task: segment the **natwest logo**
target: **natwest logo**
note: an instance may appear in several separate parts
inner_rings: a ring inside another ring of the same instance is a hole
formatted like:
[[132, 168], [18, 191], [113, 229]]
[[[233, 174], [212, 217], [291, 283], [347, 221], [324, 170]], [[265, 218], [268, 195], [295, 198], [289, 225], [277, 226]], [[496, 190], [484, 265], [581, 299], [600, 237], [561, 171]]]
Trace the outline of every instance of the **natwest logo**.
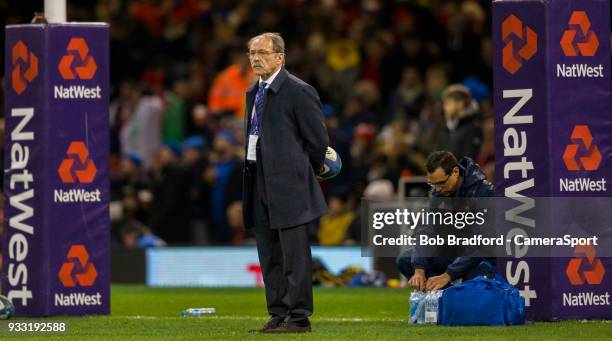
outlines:
[[[588, 171], [594, 171], [598, 170], [602, 160], [602, 156], [597, 145], [593, 141], [593, 137], [587, 125], [576, 125], [573, 130], [571, 136], [572, 143], [567, 145], [562, 157], [566, 168], [569, 171], [575, 172], [583, 170]], [[562, 192], [607, 192], [606, 182], [606, 178], [594, 179], [587, 177], [580, 177], [576, 178], [560, 178], [559, 189]]]
[[513, 15], [509, 15], [502, 23], [502, 38], [505, 44], [505, 45], [502, 51], [502, 65], [505, 70], [514, 75], [523, 65], [527, 61], [533, 57], [537, 51], [537, 34], [529, 27], [523, 25], [522, 21]]
[[[89, 151], [84, 142], [80, 141], [73, 141], [70, 145], [67, 151], [67, 158], [63, 159], [58, 169], [58, 173], [62, 182], [66, 184], [77, 183], [92, 183], [97, 173], [97, 169], [92, 159], [90, 158]], [[54, 189], [54, 202], [58, 203], [93, 202], [101, 202], [101, 191], [97, 189], [89, 191], [82, 188], [73, 188], [68, 190], [58, 189]]]
[[[599, 41], [597, 35], [592, 29], [591, 23], [587, 14], [585, 11], [573, 11], [568, 23], [569, 27], [561, 37], [560, 44], [563, 54], [567, 57], [574, 57], [578, 56], [591, 57], [595, 55], [599, 46]], [[568, 64], [562, 63], [556, 65], [556, 76], [559, 78], [603, 78], [605, 73], [602, 64], [593, 65], [585, 63], [579, 64]]]
[[28, 50], [28, 47], [20, 40], [13, 46], [11, 56], [13, 69], [11, 75], [11, 85], [14, 91], [20, 96], [27, 88], [27, 84], [32, 82], [38, 76], [38, 57], [32, 52]]
[[[576, 125], [573, 130], [571, 136], [572, 143], [566, 146], [563, 156], [563, 160], [568, 171], [578, 171], [582, 169], [589, 171], [594, 171], [598, 169], [602, 160], [602, 156], [597, 145], [593, 143], [593, 138], [589, 128], [587, 125]], [[577, 160], [578, 153], [582, 146], [582, 155]]]
[[574, 252], [577, 257], [570, 260], [566, 270], [567, 277], [572, 285], [584, 285], [585, 282], [591, 285], [598, 285], [602, 283], [605, 272], [605, 269], [600, 259], [596, 258], [596, 252], [594, 246], [590, 245], [577, 245]]
[[75, 79], [76, 76], [81, 79], [92, 79], [95, 74], [97, 69], [97, 65], [94, 58], [89, 53], [89, 48], [84, 38], [80, 37], [76, 37], [71, 39], [66, 49], [66, 54], [61, 59], [58, 68], [63, 79]]
[[85, 287], [92, 286], [97, 278], [97, 271], [93, 263], [89, 258], [89, 254], [84, 245], [80, 244], [76, 244], [71, 246], [67, 255], [67, 262], [63, 263], [58, 275], [61, 282], [64, 287], [73, 287], [77, 285]]
[[84, 142], [80, 141], [73, 141], [70, 145], [67, 151], [67, 158], [62, 161], [58, 169], [58, 173], [63, 183], [73, 183], [77, 181], [81, 183], [92, 183], [97, 172], [95, 164], [89, 157], [89, 151]]
[[[595, 248], [591, 245], [578, 245], [575, 250], [576, 258], [571, 259], [566, 270], [566, 274], [571, 284], [575, 286], [581, 286], [585, 284], [592, 285], [600, 285], [603, 281], [605, 273], [605, 269], [600, 259], [596, 258], [596, 253]], [[611, 305], [609, 292], [602, 293], [588, 292], [570, 292], [568, 293], [563, 293], [563, 306], [572, 306], [576, 307], [583, 306], [609, 306]]]
[[573, 11], [568, 23], [569, 27], [564, 33], [560, 41], [561, 47], [565, 56], [577, 56], [578, 54], [589, 57], [595, 55], [599, 46], [599, 41], [597, 36], [593, 30], [591, 30], [591, 23], [587, 14], [585, 11]]
[[[94, 58], [90, 53], [88, 45], [85, 39], [81, 37], [75, 37], [70, 40], [66, 49], [66, 53], [61, 59], [58, 65], [58, 69], [62, 78], [66, 80], [73, 80], [75, 79], [88, 80], [92, 79], [95, 75], [98, 67]], [[70, 86], [56, 85], [53, 92], [55, 99], [102, 99], [102, 90], [100, 86], [91, 87], [87, 87], [83, 85], [72, 85]]]

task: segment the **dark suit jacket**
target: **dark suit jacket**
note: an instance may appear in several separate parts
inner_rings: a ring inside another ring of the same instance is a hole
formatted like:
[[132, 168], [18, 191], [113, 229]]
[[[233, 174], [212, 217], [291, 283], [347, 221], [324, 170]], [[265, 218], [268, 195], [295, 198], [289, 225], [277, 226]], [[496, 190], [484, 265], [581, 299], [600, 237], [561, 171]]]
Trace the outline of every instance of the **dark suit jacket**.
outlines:
[[[264, 108], [260, 120], [257, 161], [262, 166], [268, 209], [270, 228], [277, 229], [291, 227], [307, 223], [325, 214], [328, 208], [315, 173], [321, 169], [329, 142], [326, 128], [323, 122], [320, 100], [315, 89], [282, 68], [272, 83], [265, 91]], [[253, 210], [252, 193], [252, 186], [245, 171], [243, 186], [243, 209], [245, 228], [253, 228], [252, 214]], [[245, 155], [248, 144], [248, 135], [255, 96], [258, 87], [256, 82], [247, 92], [246, 98], [245, 131], [246, 136]]]

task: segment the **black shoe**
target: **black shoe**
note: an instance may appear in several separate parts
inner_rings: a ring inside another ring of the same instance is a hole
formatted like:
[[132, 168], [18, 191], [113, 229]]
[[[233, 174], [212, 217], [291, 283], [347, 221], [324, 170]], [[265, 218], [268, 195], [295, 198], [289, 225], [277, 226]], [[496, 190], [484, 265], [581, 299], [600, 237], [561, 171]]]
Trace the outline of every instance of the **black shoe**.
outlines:
[[266, 331], [266, 333], [304, 333], [311, 332], [311, 326], [309, 320], [303, 320], [305, 321], [291, 322], [285, 322], [281, 323], [278, 327]]
[[257, 329], [249, 330], [249, 332], [253, 333], [257, 332], [264, 333], [270, 332], [269, 331], [277, 328], [285, 319], [284, 317], [271, 317], [261, 328]]

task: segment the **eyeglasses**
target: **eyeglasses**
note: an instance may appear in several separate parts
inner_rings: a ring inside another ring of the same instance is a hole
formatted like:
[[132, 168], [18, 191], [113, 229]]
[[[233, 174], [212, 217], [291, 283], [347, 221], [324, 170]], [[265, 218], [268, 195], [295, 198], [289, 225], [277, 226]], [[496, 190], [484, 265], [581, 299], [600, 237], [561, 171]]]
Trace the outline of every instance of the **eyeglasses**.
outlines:
[[256, 56], [257, 55], [264, 57], [266, 57], [273, 54], [282, 53], [280, 52], [268, 51], [262, 50], [258, 50], [260, 51], [250, 51], [246, 52], [247, 57], [252, 58]]
[[447, 175], [446, 179], [441, 181], [436, 182], [432, 182], [428, 181], [427, 184], [434, 188], [437, 186], [441, 186], [445, 185], [448, 181], [450, 177], [450, 173], [449, 175]]

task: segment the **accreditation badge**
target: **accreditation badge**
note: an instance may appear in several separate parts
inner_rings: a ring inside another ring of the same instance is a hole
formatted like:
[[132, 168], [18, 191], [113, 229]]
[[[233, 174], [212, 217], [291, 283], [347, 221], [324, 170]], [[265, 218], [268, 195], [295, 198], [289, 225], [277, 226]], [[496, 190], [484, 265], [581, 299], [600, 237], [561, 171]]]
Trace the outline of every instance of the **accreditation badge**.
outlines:
[[249, 137], [247, 152], [247, 160], [252, 161], [256, 161], [256, 147], [258, 139], [258, 135], [252, 134]]

